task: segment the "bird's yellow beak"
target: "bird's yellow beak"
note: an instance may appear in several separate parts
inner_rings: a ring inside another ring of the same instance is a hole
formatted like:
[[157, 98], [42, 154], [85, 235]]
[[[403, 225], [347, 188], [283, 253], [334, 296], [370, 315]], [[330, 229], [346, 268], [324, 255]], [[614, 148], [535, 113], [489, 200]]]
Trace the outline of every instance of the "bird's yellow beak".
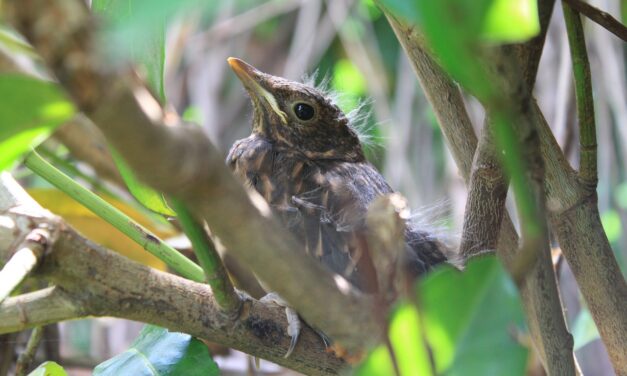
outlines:
[[288, 119], [284, 111], [281, 110], [276, 99], [273, 94], [268, 91], [262, 84], [264, 74], [252, 66], [240, 59], [232, 57], [228, 57], [227, 61], [244, 86], [248, 91], [251, 96], [255, 96], [262, 101], [265, 100], [265, 105], [280, 117], [283, 124], [287, 125]]

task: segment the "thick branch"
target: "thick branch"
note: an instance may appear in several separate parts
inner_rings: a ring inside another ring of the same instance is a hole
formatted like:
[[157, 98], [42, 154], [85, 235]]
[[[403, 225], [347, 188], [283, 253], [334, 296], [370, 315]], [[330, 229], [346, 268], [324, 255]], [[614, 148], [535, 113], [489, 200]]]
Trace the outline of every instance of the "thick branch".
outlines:
[[[172, 126], [170, 119], [166, 122], [163, 112], [149, 92], [130, 75], [119, 72], [110, 72], [110, 68], [96, 52], [92, 28], [94, 24], [83, 2], [78, 0], [32, 0], [28, 1], [5, 1], [5, 18], [22, 32], [52, 69], [77, 104], [103, 132], [108, 140], [120, 153], [141, 179], [158, 190], [182, 200], [196, 215], [204, 220], [230, 251], [255, 271], [264, 282], [294, 306], [307, 322], [315, 325], [350, 350], [360, 349], [379, 340], [381, 329], [372, 317], [372, 300], [348, 291], [340, 291], [333, 277], [318, 263], [303, 256], [297, 243], [270, 214], [269, 208], [260, 196], [247, 192], [224, 165], [221, 155], [197, 126]], [[54, 30], [41, 26], [54, 24]]]
[[609, 14], [581, 0], [561, 0], [567, 4], [578, 12], [584, 15], [624, 41], [627, 42], [627, 27], [613, 17]]
[[464, 224], [460, 248], [461, 255], [466, 259], [485, 250], [496, 250], [499, 238], [499, 232], [493, 230], [502, 226], [503, 218], [506, 213], [505, 206], [508, 187], [508, 182], [499, 163], [499, 154], [491, 127], [487, 118], [474, 157], [470, 178], [468, 183], [469, 191], [465, 209]]

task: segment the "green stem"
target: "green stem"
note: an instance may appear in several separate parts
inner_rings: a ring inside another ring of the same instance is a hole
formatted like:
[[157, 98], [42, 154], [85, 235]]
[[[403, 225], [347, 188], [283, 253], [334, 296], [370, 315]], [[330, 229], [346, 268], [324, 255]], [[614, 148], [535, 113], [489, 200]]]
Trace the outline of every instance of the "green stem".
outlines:
[[597, 149], [596, 130], [590, 68], [581, 19], [579, 13], [568, 4], [563, 2], [562, 5], [570, 49], [574, 75], [577, 109], [580, 137], [580, 162], [579, 175], [584, 182], [591, 185], [592, 188], [596, 187], [597, 181]]
[[202, 269], [175, 249], [166, 244], [145, 228], [95, 194], [80, 185], [50, 164], [33, 150], [25, 159], [25, 165], [34, 172], [77, 201], [122, 232], [134, 241], [141, 245], [148, 251], [186, 278], [198, 282], [204, 282], [204, 277]]
[[189, 239], [192, 245], [194, 251], [204, 272], [207, 283], [211, 286], [217, 303], [225, 312], [238, 312], [241, 302], [229, 277], [218, 253], [212, 241], [203, 227], [192, 215], [183, 203], [176, 199], [172, 199], [170, 203], [177, 214], [178, 219], [182, 229]]
[[71, 163], [61, 157], [43, 145], [40, 145], [36, 150], [44, 157], [52, 161], [54, 165], [63, 170], [70, 173], [70, 174], [81, 178], [94, 187], [94, 189], [116, 199], [120, 200], [120, 196], [116, 194], [96, 179], [84, 173]]

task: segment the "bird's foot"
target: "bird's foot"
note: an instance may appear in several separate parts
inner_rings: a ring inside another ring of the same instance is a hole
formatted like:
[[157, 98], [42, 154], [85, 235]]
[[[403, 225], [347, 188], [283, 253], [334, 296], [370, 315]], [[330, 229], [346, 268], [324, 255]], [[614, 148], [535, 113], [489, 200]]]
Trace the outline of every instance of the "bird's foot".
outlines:
[[280, 306], [285, 308], [285, 311], [288, 324], [287, 329], [287, 333], [291, 338], [290, 345], [284, 357], [285, 358], [289, 357], [293, 351], [298, 341], [302, 325], [299, 317], [297, 312], [292, 308], [289, 305], [284, 299], [275, 292], [271, 292], [266, 295], [260, 299], [261, 302], [268, 303], [273, 303]]

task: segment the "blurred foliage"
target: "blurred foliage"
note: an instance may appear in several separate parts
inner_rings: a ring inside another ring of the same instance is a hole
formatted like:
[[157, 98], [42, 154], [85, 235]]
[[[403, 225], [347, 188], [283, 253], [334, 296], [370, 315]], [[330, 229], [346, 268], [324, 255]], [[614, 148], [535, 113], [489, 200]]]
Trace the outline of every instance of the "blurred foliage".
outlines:
[[63, 368], [58, 364], [54, 362], [50, 361], [46, 361], [40, 365], [27, 376], [67, 376], [67, 374]]
[[605, 232], [609, 242], [614, 243], [620, 238], [622, 229], [621, 226], [621, 219], [618, 213], [614, 210], [610, 209], [601, 214], [601, 219], [603, 226]]
[[[409, 304], [402, 305], [392, 317], [389, 334], [395, 358], [402, 375], [524, 375], [527, 361], [528, 349], [517, 342], [516, 335], [524, 327], [524, 315], [516, 287], [495, 257], [491, 256], [471, 261], [463, 273], [451, 267], [440, 267], [417, 284], [417, 298], [420, 307], [419, 311]], [[382, 345], [374, 351], [358, 371], [358, 375], [388, 375], [395, 374], [388, 350]], [[432, 354], [435, 373], [430, 368], [429, 353]], [[429, 351], [424, 347], [428, 345]]]
[[340, 59], [335, 64], [333, 69], [332, 84], [334, 90], [341, 94], [339, 101], [339, 106], [343, 111], [347, 113], [358, 107], [361, 99], [365, 97], [366, 93], [366, 86], [364, 77], [354, 64], [349, 59]]
[[93, 375], [97, 376], [138, 375], [136, 376], [147, 375], [174, 376], [178, 375], [197, 376], [214, 376], [220, 374], [217, 366], [209, 354], [207, 347], [200, 341], [187, 334], [172, 332], [156, 326], [146, 325], [142, 330], [139, 336], [127, 351], [114, 357], [99, 365], [94, 370]]
[[0, 151], [0, 171], [8, 168], [25, 152], [33, 146], [47, 137], [54, 128], [70, 118], [74, 113], [74, 107], [64, 96], [53, 83], [22, 75], [12, 74], [0, 74], [0, 97], [2, 101], [0, 108]]

